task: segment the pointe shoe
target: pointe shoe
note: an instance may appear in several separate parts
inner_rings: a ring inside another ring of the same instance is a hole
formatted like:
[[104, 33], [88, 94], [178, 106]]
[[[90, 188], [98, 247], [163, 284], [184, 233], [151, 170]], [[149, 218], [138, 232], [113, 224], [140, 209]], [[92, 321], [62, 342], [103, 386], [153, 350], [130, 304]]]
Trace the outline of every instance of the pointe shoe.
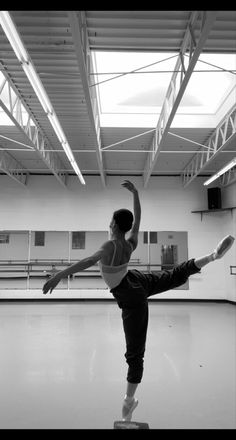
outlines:
[[124, 400], [122, 412], [122, 421], [131, 421], [132, 415], [132, 414], [134, 410], [137, 406], [138, 404], [138, 400], [134, 398], [131, 402], [130, 404], [125, 400]]
[[235, 238], [230, 235], [227, 236], [221, 240], [221, 241], [217, 246], [214, 252], [213, 253], [214, 259], [218, 259], [222, 257], [231, 247], [232, 246], [235, 239]]

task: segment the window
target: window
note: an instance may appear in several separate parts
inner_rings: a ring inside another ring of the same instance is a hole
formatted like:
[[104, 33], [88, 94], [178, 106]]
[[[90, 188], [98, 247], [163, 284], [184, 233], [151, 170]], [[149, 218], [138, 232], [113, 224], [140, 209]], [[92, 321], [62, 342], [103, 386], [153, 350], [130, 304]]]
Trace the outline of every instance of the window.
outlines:
[[45, 232], [41, 231], [35, 231], [35, 239], [34, 246], [45, 246]]
[[75, 231], [77, 232], [72, 232], [72, 249], [85, 249], [85, 231]]
[[151, 244], [154, 243], [156, 244], [157, 242], [157, 232], [150, 231], [150, 242]]
[[148, 243], [148, 231], [144, 231], [143, 236], [143, 243], [146, 244]]
[[[160, 52], [104, 51], [92, 51], [92, 58], [94, 75], [92, 80], [98, 97], [101, 127], [146, 127], [155, 128], [157, 123], [176, 64], [179, 52]], [[177, 111], [171, 127], [186, 127], [186, 117], [192, 127], [201, 127], [207, 121], [208, 127], [216, 127], [222, 118], [220, 110], [223, 101], [229, 110], [232, 106], [231, 95], [235, 96], [235, 75], [230, 72], [236, 70], [236, 58], [235, 53], [228, 54], [224, 53], [202, 53], [197, 62]], [[183, 62], [186, 68], [189, 62], [189, 57], [186, 53], [183, 57]], [[177, 83], [181, 80], [178, 72]]]
[[0, 244], [9, 244], [9, 234], [0, 234]]
[[[149, 231], [144, 231], [143, 242], [144, 244], [148, 244], [148, 242], [151, 244], [157, 244], [157, 233], [156, 231], [152, 231], [148, 232]], [[148, 233], [149, 235], [149, 241], [148, 238]]]

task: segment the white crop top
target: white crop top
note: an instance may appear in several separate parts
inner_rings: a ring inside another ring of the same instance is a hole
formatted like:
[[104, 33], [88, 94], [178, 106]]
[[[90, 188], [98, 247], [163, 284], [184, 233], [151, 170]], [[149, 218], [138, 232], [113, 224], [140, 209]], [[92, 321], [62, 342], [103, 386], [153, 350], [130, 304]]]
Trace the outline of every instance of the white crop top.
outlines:
[[[116, 244], [113, 240], [114, 247], [114, 251], [113, 256], [111, 263], [111, 265], [103, 265], [100, 260], [98, 263], [100, 269], [101, 275], [108, 287], [111, 289], [119, 285], [122, 280], [127, 273], [128, 271], [128, 266], [129, 262], [117, 266], [113, 266], [116, 250]], [[129, 242], [130, 245], [133, 252], [133, 248], [131, 243]]]

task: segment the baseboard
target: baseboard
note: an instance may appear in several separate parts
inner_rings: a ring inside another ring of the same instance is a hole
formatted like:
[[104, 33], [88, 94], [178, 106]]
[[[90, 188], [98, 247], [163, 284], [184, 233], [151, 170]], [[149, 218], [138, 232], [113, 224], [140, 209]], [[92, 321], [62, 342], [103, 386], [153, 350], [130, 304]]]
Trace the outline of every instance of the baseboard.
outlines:
[[[0, 302], [19, 302], [17, 303], [26, 302], [30, 303], [35, 302], [47, 302], [51, 303], [60, 302], [60, 303], [65, 302], [90, 302], [97, 303], [108, 302], [115, 303], [115, 299], [111, 298], [59, 298], [43, 297], [45, 298], [23, 298], [19, 299], [15, 298], [0, 298]], [[148, 302], [150, 303], [157, 303], [161, 302], [170, 303], [208, 303], [228, 303], [236, 306], [236, 301], [233, 301], [225, 299], [192, 299], [188, 298], [184, 299], [155, 299], [155, 298]]]

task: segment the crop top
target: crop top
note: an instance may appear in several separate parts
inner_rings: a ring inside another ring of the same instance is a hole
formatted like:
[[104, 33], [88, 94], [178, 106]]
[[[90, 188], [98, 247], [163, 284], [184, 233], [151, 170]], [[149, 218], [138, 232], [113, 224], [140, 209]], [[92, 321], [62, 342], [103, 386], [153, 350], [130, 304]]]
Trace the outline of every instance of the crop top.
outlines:
[[[122, 280], [127, 273], [128, 271], [128, 266], [129, 262], [117, 266], [113, 266], [116, 250], [116, 245], [115, 241], [113, 241], [114, 247], [114, 251], [111, 263], [111, 265], [103, 265], [100, 260], [98, 263], [100, 269], [101, 275], [108, 287], [111, 289], [119, 285]], [[130, 246], [133, 252], [133, 247], [131, 243], [129, 242]]]

